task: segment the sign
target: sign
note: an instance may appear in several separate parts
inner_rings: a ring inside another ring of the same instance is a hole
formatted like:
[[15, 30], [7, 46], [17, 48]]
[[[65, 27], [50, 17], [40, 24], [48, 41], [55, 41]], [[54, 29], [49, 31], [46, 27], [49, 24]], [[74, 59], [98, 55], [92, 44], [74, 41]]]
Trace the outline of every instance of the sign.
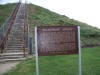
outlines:
[[37, 27], [37, 40], [38, 54], [39, 56], [46, 55], [59, 55], [70, 54], [74, 54], [78, 53], [78, 30], [77, 26], [41, 26]]
[[39, 75], [39, 69], [38, 60], [38, 56], [49, 55], [58, 55], [71, 54], [75, 54], [77, 53], [79, 57], [78, 58], [79, 63], [78, 64], [79, 68], [77, 69], [79, 69], [78, 73], [79, 71], [78, 75], [82, 75], [81, 66], [81, 51], [80, 36], [80, 27], [78, 26], [38, 26], [40, 27], [35, 27], [35, 48], [36, 52], [35, 50], [36, 54], [35, 52], [36, 56], [36, 75]]

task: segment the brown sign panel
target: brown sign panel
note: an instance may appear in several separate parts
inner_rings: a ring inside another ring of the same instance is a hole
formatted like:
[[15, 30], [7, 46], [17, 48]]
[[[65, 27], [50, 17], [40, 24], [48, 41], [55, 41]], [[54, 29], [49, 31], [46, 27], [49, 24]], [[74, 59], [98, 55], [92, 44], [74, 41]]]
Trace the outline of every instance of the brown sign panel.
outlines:
[[38, 39], [37, 43], [38, 41], [37, 47], [38, 45], [38, 55], [59, 55], [70, 54], [74, 54], [78, 53], [78, 31], [77, 26], [40, 26], [38, 27], [37, 28], [37, 41]]

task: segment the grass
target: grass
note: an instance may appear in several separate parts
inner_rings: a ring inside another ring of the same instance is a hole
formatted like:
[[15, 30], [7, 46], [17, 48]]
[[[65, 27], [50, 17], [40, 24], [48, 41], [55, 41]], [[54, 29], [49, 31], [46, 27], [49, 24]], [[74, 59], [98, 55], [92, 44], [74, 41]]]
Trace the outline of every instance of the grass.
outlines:
[[[28, 20], [30, 35], [33, 36], [33, 40], [34, 38], [34, 27], [36, 26], [40, 26], [38, 25], [42, 26], [47, 25], [45, 26], [58, 25], [62, 26], [60, 25], [66, 25], [64, 26], [69, 25], [79, 25], [81, 28], [81, 42], [82, 46], [91, 46], [100, 45], [100, 41], [99, 43], [100, 37], [100, 29], [93, 27], [85, 23], [83, 23], [79, 21], [72, 19], [71, 19], [68, 17], [67, 16], [58, 14], [49, 10], [36, 5], [31, 4], [27, 4]], [[15, 5], [16, 4], [7, 4], [5, 5], [0, 5], [0, 26], [4, 23], [5, 19], [9, 16], [12, 10]]]
[[15, 5], [16, 4], [8, 4], [4, 5], [0, 5], [0, 27], [5, 21], [5, 19], [9, 17]]
[[[33, 39], [34, 37], [34, 27], [40, 25], [70, 25], [74, 24], [75, 25], [79, 25], [81, 28], [81, 42], [83, 46], [90, 45], [96, 45], [96, 44], [100, 45], [100, 37], [99, 39], [100, 33], [100, 29], [98, 29], [94, 27], [88, 25], [88, 24], [77, 21], [78, 20], [70, 19], [69, 17], [62, 15], [60, 15], [58, 14], [38, 6], [31, 4], [29, 4], [27, 8], [28, 14], [28, 21], [30, 29], [30, 34], [33, 35]], [[40, 75], [78, 75], [78, 55], [63, 55], [61, 56], [43, 56], [39, 57], [39, 65]], [[82, 71], [83, 75], [100, 75], [100, 57], [100, 47], [96, 47], [92, 48], [83, 48], [82, 51]], [[16, 68], [13, 69], [7, 73], [3, 74], [6, 75], [35, 75], [35, 57], [26, 60], [17, 65]], [[0, 5], [0, 25], [2, 25], [2, 24], [6, 18], [10, 13], [14, 5], [12, 4], [8, 4], [6, 5]]]
[[42, 7], [31, 4], [29, 4], [27, 5], [28, 17], [28, 22], [30, 29], [29, 27], [31, 35], [33, 35], [33, 39], [34, 37], [34, 27], [36, 26], [40, 26], [38, 25], [42, 26], [46, 26], [57, 25], [61, 26], [64, 25], [64, 26], [69, 25], [79, 25], [81, 29], [81, 42], [82, 46], [95, 45], [93, 46], [98, 45], [100, 45], [100, 41], [99, 43], [100, 37], [100, 29], [99, 29], [95, 27], [93, 27], [85, 23], [83, 23], [79, 21], [72, 19], [69, 18], [69, 17], [62, 15], [58, 14], [47, 9], [43, 8]]
[[[77, 54], [75, 55], [70, 55], [54, 56], [40, 56], [39, 59], [39, 65], [40, 75], [78, 75], [78, 56]], [[100, 47], [95, 47], [93, 48], [83, 48], [82, 51], [82, 75], [100, 75], [100, 70], [99, 72], [100, 68]], [[35, 75], [35, 57], [28, 59], [22, 62], [16, 66], [17, 67], [13, 69], [7, 73], [3, 74], [6, 75]]]

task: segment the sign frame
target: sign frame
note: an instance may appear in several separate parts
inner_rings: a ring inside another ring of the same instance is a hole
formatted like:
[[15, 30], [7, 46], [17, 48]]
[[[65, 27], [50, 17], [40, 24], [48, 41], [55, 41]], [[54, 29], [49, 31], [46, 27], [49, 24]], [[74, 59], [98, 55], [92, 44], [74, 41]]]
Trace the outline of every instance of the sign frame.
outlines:
[[[77, 26], [77, 31], [78, 29], [77, 36], [78, 41], [77, 39], [78, 45], [78, 75], [82, 75], [82, 71], [81, 68], [82, 70], [81, 65], [81, 49], [80, 36], [80, 26]], [[36, 75], [39, 75], [39, 67], [38, 63], [39, 65], [38, 58], [38, 54], [39, 56], [38, 51], [38, 37], [37, 33], [38, 35], [37, 30], [38, 27], [36, 25], [35, 30], [35, 50], [36, 62]], [[66, 27], [68, 27], [67, 25]], [[48, 27], [49, 27], [49, 26], [48, 25]]]

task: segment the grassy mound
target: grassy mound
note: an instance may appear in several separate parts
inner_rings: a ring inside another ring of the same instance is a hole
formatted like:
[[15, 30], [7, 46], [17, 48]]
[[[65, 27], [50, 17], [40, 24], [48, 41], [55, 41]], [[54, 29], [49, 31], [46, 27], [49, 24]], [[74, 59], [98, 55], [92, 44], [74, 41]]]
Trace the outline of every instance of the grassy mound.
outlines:
[[[60, 15], [47, 9], [41, 7], [36, 5], [30, 4], [28, 4], [27, 7], [28, 18], [28, 22], [30, 30], [30, 35], [32, 35], [34, 39], [34, 27], [37, 26], [42, 25], [40, 26], [44, 25], [48, 26], [55, 25], [61, 25], [59, 26], [64, 25], [64, 26], [69, 25], [79, 25], [81, 28], [81, 41], [82, 47], [86, 47], [91, 46], [89, 47], [93, 46], [97, 46], [99, 45], [100, 47], [100, 41], [99, 43], [100, 37], [100, 29], [99, 29], [95, 27], [93, 27], [85, 23], [83, 23], [73, 19], [71, 19], [68, 17], [64, 15]], [[5, 20], [10, 14], [15, 5], [16, 4], [8, 4], [4, 5], [0, 5], [0, 27], [4, 22]]]
[[29, 4], [28, 6], [27, 4], [28, 18], [28, 22], [30, 27], [30, 31], [33, 35], [34, 31], [34, 27], [37, 26], [42, 25], [40, 26], [44, 25], [42, 26], [47, 25], [45, 26], [49, 25], [47, 26], [56, 25], [61, 25], [59, 26], [64, 25], [64, 26], [69, 25], [79, 25], [81, 28], [81, 43], [83, 47], [92, 46], [100, 45], [100, 41], [99, 43], [100, 37], [100, 29], [99, 29], [95, 27], [93, 27], [85, 23], [83, 23], [73, 19], [70, 19], [69, 17], [62, 15], [60, 15], [51, 11], [47, 9], [43, 8], [42, 7], [31, 4]]

